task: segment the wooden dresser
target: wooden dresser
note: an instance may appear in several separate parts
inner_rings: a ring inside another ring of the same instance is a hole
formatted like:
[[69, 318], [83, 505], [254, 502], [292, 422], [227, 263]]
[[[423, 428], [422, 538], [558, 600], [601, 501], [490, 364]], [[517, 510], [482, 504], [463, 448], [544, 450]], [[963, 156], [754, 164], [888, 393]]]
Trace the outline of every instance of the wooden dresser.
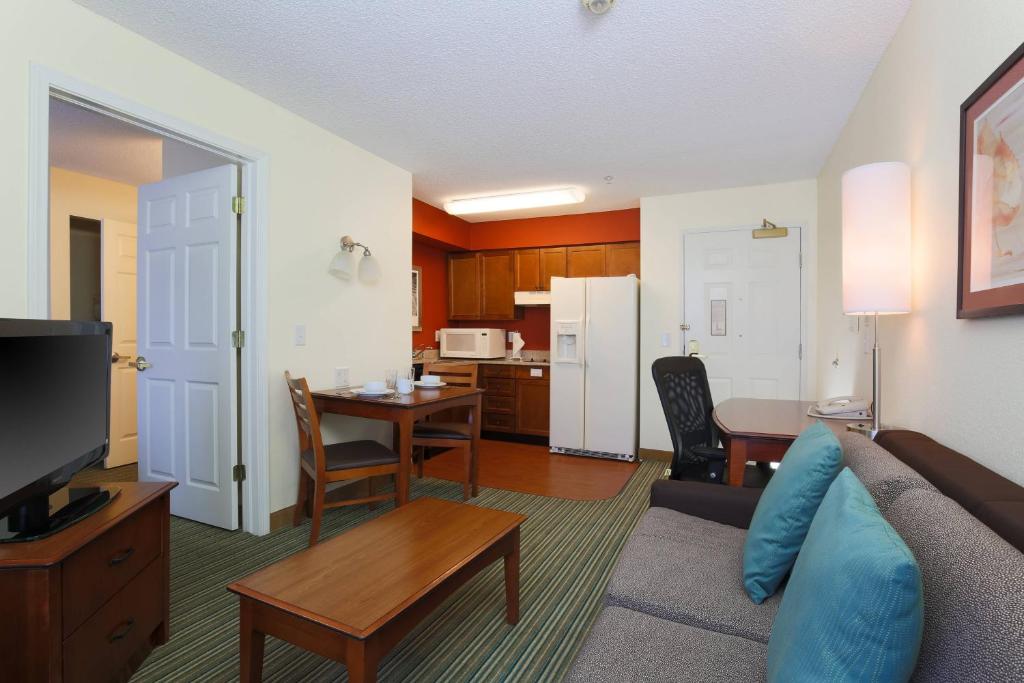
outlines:
[[175, 483], [117, 482], [120, 492], [106, 507], [57, 534], [37, 541], [0, 545], [0, 681], [95, 681], [126, 680], [155, 646], [166, 643], [169, 633], [169, 493]]

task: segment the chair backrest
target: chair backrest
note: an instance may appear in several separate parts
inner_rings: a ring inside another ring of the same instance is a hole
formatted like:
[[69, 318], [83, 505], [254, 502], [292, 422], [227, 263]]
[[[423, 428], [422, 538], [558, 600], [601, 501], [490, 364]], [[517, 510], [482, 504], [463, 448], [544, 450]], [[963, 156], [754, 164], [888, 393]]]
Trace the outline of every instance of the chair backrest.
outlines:
[[319, 421], [312, 396], [305, 378], [293, 378], [287, 370], [284, 374], [289, 391], [296, 419], [298, 433], [300, 453], [311, 449], [314, 454], [318, 476], [326, 471], [326, 461]]
[[478, 368], [478, 364], [474, 363], [455, 364], [453, 363], [424, 364], [424, 374], [429, 374], [441, 377], [441, 381], [452, 386], [473, 387], [477, 387]]
[[699, 358], [678, 356], [658, 358], [652, 365], [653, 376], [667, 421], [674, 452], [673, 462], [683, 464], [695, 461], [688, 449], [694, 446], [717, 446], [718, 436], [712, 420], [713, 403], [705, 367]]

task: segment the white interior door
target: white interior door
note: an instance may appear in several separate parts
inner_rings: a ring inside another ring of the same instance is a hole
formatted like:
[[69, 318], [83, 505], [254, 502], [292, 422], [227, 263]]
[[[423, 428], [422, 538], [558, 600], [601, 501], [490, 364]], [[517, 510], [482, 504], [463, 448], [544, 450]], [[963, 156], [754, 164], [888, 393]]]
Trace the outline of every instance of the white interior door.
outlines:
[[138, 375], [139, 445], [139, 475], [141, 480], [176, 480], [179, 484], [171, 493], [171, 512], [175, 515], [230, 529], [238, 527], [238, 492], [231, 475], [237, 447], [236, 352], [230, 341], [236, 318], [237, 219], [230, 206], [237, 187], [237, 169], [233, 164], [172, 178], [139, 188], [138, 359], [152, 364]]
[[786, 237], [754, 239], [751, 229], [723, 230], [684, 234], [683, 322], [684, 326], [682, 353], [688, 355], [696, 348], [706, 366], [713, 399], [716, 404], [731, 397], [799, 399], [801, 383], [801, 283], [800, 228], [789, 228]]
[[136, 356], [136, 340], [137, 326], [136, 311], [137, 237], [135, 224], [103, 219], [101, 229], [101, 319], [113, 323], [111, 388], [110, 443], [105, 465], [109, 468], [134, 463], [138, 460], [136, 370], [128, 364]]

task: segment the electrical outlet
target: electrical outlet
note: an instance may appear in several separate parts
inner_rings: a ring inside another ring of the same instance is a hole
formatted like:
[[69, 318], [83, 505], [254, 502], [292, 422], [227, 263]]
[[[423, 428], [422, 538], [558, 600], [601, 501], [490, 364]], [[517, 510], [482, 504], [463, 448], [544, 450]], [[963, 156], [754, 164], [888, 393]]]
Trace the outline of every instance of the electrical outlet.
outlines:
[[440, 330], [436, 330], [434, 335], [435, 337], [435, 342], [439, 342], [440, 340]]
[[294, 342], [295, 346], [306, 346], [306, 326], [303, 324], [296, 324], [294, 330]]
[[350, 385], [350, 371], [348, 367], [336, 367], [334, 370], [334, 383], [336, 387], [344, 387]]

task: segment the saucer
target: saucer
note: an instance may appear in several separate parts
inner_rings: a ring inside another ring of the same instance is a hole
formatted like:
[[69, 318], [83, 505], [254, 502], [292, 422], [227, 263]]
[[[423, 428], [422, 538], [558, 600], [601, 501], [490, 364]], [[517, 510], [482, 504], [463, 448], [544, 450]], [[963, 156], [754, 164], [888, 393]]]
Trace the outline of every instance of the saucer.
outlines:
[[363, 388], [352, 390], [352, 393], [358, 396], [377, 397], [382, 397], [389, 396], [396, 392], [391, 389], [385, 389], [381, 391], [370, 391]]
[[446, 382], [432, 383], [426, 383], [418, 380], [414, 382], [414, 385], [421, 388], [437, 388], [447, 386]]

